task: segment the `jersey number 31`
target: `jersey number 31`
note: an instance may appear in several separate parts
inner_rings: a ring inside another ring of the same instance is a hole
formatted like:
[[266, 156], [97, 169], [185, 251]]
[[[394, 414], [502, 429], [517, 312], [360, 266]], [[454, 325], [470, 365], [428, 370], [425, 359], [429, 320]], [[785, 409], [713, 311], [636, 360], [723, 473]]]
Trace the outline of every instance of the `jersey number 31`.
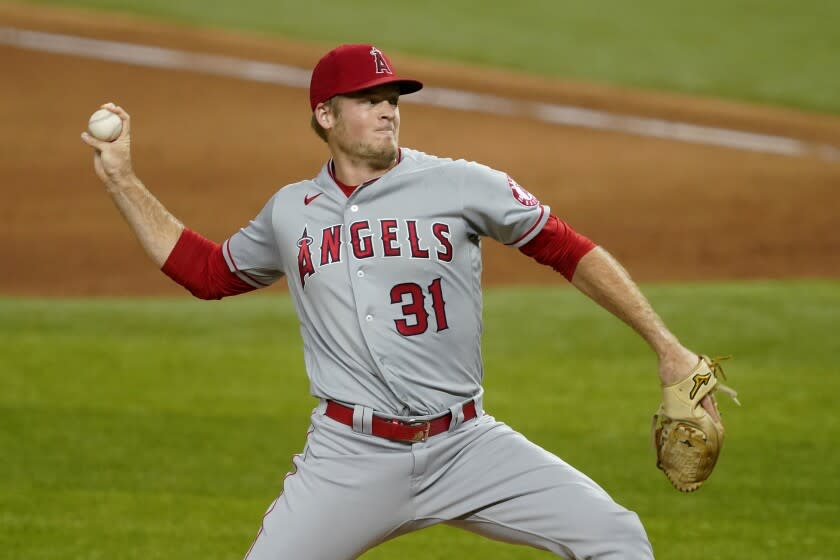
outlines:
[[[401, 283], [394, 286], [390, 292], [391, 304], [402, 303], [402, 310], [404, 318], [394, 320], [397, 331], [404, 336], [411, 336], [421, 334], [427, 331], [429, 327], [429, 314], [425, 308], [425, 294], [422, 287], [415, 283]], [[445, 310], [445, 301], [443, 297], [441, 285], [441, 278], [436, 278], [427, 288], [432, 300], [432, 308], [434, 312], [437, 332], [448, 329], [448, 325]], [[407, 295], [408, 302], [404, 303]], [[413, 317], [412, 322], [407, 319]]]

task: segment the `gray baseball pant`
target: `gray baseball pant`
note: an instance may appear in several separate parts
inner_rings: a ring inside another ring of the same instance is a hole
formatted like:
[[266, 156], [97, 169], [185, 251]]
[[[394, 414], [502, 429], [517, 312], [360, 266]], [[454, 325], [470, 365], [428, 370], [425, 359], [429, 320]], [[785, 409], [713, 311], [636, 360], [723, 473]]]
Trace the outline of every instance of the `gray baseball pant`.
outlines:
[[445, 523], [501, 541], [532, 546], [572, 560], [582, 559], [617, 560], [652, 560], [652, 548], [637, 515], [619, 505], [591, 479], [489, 415], [480, 416], [420, 443], [408, 444], [362, 433], [323, 415], [324, 403], [313, 412], [312, 423], [303, 454], [294, 457], [295, 471], [286, 476], [283, 492], [267, 510], [259, 532], [245, 560], [351, 560], [384, 541], [434, 524]]

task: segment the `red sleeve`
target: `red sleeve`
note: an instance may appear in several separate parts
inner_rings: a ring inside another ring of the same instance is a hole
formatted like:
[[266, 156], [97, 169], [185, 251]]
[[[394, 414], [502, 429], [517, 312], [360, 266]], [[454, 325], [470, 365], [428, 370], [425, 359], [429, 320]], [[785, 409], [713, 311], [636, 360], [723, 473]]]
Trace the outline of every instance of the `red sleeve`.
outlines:
[[541, 264], [550, 266], [562, 274], [570, 283], [578, 264], [583, 257], [597, 245], [590, 240], [573, 230], [570, 226], [552, 214], [539, 234], [520, 248], [521, 252], [534, 259]]
[[224, 297], [244, 293], [255, 289], [229, 270], [223, 256], [221, 246], [205, 238], [192, 230], [185, 228], [161, 270], [176, 282], [184, 287], [199, 299], [220, 299]]

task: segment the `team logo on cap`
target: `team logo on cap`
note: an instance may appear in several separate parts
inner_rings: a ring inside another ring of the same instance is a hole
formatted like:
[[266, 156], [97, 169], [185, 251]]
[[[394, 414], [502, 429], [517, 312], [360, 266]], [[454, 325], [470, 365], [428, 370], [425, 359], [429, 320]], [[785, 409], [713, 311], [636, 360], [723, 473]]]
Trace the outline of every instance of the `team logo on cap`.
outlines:
[[393, 73], [382, 53], [376, 47], [372, 47], [370, 54], [374, 58], [375, 64], [375, 72], [378, 74], [393, 74]]
[[538, 205], [539, 203], [537, 198], [521, 186], [508, 175], [507, 180], [515, 199], [522, 205], [530, 207]]

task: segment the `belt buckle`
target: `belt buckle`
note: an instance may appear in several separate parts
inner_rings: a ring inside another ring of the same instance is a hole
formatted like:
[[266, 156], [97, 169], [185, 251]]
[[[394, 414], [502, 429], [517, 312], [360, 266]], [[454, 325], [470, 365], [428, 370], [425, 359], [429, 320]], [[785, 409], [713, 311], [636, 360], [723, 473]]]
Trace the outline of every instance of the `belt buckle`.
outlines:
[[424, 442], [428, 439], [430, 431], [431, 425], [431, 421], [416, 421], [414, 422], [405, 422], [408, 426], [412, 428], [416, 428], [423, 427], [423, 430], [416, 433], [414, 435], [410, 440], [405, 440], [414, 443]]

